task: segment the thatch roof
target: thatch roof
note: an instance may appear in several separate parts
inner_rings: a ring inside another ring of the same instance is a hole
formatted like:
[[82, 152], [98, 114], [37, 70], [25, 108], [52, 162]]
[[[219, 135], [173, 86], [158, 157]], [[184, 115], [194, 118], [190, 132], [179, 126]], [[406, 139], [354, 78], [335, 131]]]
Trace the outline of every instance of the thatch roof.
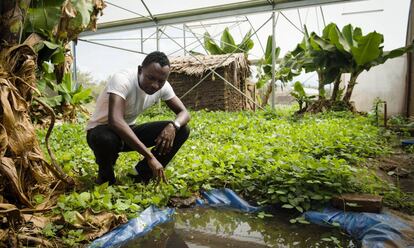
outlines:
[[210, 72], [209, 67], [213, 69], [217, 67], [217, 68], [221, 68], [231, 66], [236, 66], [237, 73], [241, 74], [242, 78], [247, 78], [250, 74], [249, 63], [247, 59], [243, 53], [236, 53], [238, 54], [233, 54], [229, 57], [230, 54], [216, 55], [207, 55], [185, 56], [176, 57], [170, 59], [171, 69], [171, 73], [185, 74], [189, 76], [198, 76], [200, 77], [204, 74]]

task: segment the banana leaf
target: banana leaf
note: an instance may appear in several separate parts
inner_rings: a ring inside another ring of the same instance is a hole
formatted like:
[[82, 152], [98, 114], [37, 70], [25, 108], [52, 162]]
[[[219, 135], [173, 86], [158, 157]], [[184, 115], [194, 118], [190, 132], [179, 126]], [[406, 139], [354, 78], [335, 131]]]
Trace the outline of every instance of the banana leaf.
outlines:
[[224, 53], [231, 53], [238, 49], [233, 38], [229, 31], [228, 27], [226, 27], [222, 34], [220, 43], [221, 49]]
[[224, 54], [224, 52], [215, 42], [211, 37], [209, 33], [207, 32], [205, 32], [204, 37], [204, 45], [206, 49], [209, 53], [213, 55], [218, 54]]

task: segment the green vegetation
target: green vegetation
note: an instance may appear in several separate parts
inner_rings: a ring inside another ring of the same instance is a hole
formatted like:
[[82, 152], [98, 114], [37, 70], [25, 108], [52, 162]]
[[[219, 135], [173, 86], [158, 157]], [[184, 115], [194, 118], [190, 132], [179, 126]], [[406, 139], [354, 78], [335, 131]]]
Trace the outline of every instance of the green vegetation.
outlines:
[[232, 35], [231, 35], [228, 27], [226, 27], [222, 34], [220, 42], [220, 46], [216, 44], [216, 43], [208, 32], [205, 32], [204, 37], [204, 46], [207, 52], [212, 55], [222, 54], [237, 53], [244, 53], [247, 55], [249, 51], [253, 48], [254, 44], [253, 40], [251, 38], [251, 29], [247, 32], [240, 43], [236, 44]]
[[[300, 212], [321, 206], [335, 194], [345, 192], [365, 192], [384, 195], [386, 203], [394, 207], [413, 207], [413, 203], [404, 202], [404, 195], [395, 188], [376, 177], [373, 172], [361, 165], [366, 158], [380, 156], [391, 151], [379, 129], [371, 124], [368, 118], [343, 112], [307, 115], [299, 119], [290, 118], [292, 111], [280, 110], [275, 113], [266, 111], [226, 113], [222, 112], [194, 112], [191, 124], [192, 132], [190, 137], [166, 171], [170, 183], [166, 185], [147, 185], [135, 184], [127, 176], [139, 158], [137, 152], [123, 153], [117, 161], [116, 169], [119, 185], [111, 186], [103, 185], [94, 187], [93, 180], [97, 169], [92, 152], [86, 144], [84, 126], [79, 124], [65, 124], [55, 128], [51, 141], [58, 159], [62, 164], [65, 172], [82, 182], [82, 186], [75, 192], [60, 196], [56, 213], [63, 215], [65, 220], [72, 223], [76, 221], [76, 211], [82, 212], [90, 207], [95, 213], [104, 210], [128, 214], [131, 218], [140, 210], [152, 204], [165, 206], [171, 196], [188, 196], [201, 190], [214, 188], [227, 187], [234, 190], [250, 201], [265, 205], [275, 204], [288, 209], [295, 209]], [[172, 118], [168, 114], [149, 112], [144, 116], [139, 118], [138, 122]]]
[[[37, 60], [38, 68], [36, 72], [37, 81], [36, 86], [39, 99], [52, 108], [59, 118], [62, 117], [66, 120], [76, 121], [76, 112], [87, 112], [83, 106], [92, 100], [91, 89], [85, 89], [81, 83], [72, 80], [70, 67], [72, 62], [72, 58], [70, 54], [69, 41], [76, 40], [79, 33], [88, 28], [94, 28], [96, 24], [96, 16], [103, 7], [103, 1], [65, 1], [61, 0], [39, 1], [35, 0], [30, 2], [22, 33], [24, 39], [28, 38], [31, 46], [37, 54]], [[41, 122], [45, 115], [42, 104], [32, 103], [31, 118], [36, 122]]]
[[[303, 70], [306, 72], [316, 72], [318, 76], [318, 99], [320, 103], [310, 106], [311, 111], [319, 113], [324, 105], [333, 105], [331, 109], [335, 107], [337, 101], [341, 102], [341, 105], [350, 106], [350, 101], [354, 87], [360, 74], [365, 71], [369, 71], [373, 67], [384, 63], [388, 60], [402, 55], [410, 51], [414, 48], [414, 43], [407, 46], [398, 48], [390, 51], [383, 51], [383, 45], [384, 39], [383, 35], [374, 31], [364, 35], [359, 27], [354, 28], [351, 24], [345, 25], [341, 31], [336, 24], [332, 23], [324, 28], [322, 37], [318, 35], [314, 32], [308, 33], [306, 26], [303, 40], [297, 46], [293, 51], [287, 53], [281, 62], [279, 68], [285, 68], [285, 70], [291, 70], [296, 73]], [[341, 77], [342, 73], [350, 73], [350, 79], [347, 85], [346, 89], [340, 89]], [[324, 86], [334, 83], [330, 103], [326, 101], [326, 96]], [[276, 78], [284, 82], [286, 81], [282, 78]]]

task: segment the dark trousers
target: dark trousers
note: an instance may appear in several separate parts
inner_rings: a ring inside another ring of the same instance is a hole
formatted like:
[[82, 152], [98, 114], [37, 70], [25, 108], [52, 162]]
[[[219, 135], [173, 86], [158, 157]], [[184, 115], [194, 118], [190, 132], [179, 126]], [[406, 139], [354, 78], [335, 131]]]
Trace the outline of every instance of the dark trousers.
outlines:
[[[108, 125], [101, 125], [87, 131], [87, 140], [88, 144], [95, 154], [96, 162], [99, 166], [98, 177], [100, 182], [108, 182], [112, 185], [115, 181], [114, 166], [118, 157], [120, 152], [133, 151]], [[146, 147], [151, 147], [155, 145], [155, 140], [161, 132], [170, 122], [166, 121], [156, 121], [158, 122], [143, 123], [145, 124], [131, 126], [131, 128], [135, 134]], [[182, 127], [177, 131], [173, 145], [169, 153], [162, 155], [158, 154], [153, 148], [152, 152], [157, 159], [165, 168], [189, 136], [190, 130], [187, 125]], [[136, 169], [141, 180], [147, 183], [152, 177], [152, 172], [146, 161], [145, 158], [137, 163]]]

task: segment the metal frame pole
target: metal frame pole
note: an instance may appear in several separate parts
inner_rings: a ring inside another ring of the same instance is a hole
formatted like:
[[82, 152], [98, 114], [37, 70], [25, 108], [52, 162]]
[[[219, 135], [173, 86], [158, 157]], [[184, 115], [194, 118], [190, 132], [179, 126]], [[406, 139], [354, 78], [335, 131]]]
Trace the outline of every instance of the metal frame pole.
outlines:
[[275, 93], [276, 89], [275, 78], [275, 61], [276, 63], [275, 52], [276, 45], [275, 42], [275, 28], [276, 24], [275, 19], [275, 12], [272, 12], [272, 76], [271, 85], [272, 89], [271, 98], [272, 109], [275, 109]]
[[76, 86], [78, 85], [77, 74], [77, 63], [76, 46], [76, 41], [72, 41], [72, 45], [73, 61], [73, 67], [72, 76]]
[[[160, 34], [160, 30], [158, 24], [156, 26], [156, 50], [159, 51], [160, 51], [159, 46], [160, 46], [159, 42]], [[158, 99], [158, 104], [159, 112], [161, 112], [161, 99]]]
[[144, 54], [146, 55], [146, 53], [142, 52], [129, 49], [127, 49], [119, 47], [109, 45], [100, 43], [87, 40], [81, 39], [79, 37], [78, 41], [80, 41], [92, 44], [101, 46], [111, 48], [120, 50], [129, 52], [133, 53]]
[[140, 46], [141, 52], [143, 52], [144, 42], [143, 34], [143, 30], [141, 27], [140, 32], [141, 39]]
[[188, 55], [187, 54], [186, 46], [187, 48], [186, 41], [186, 31], [184, 23], [182, 26], [183, 28], [183, 43], [184, 51], [184, 55]]
[[156, 50], [159, 51], [159, 44], [160, 46], [159, 41], [160, 35], [159, 31], [160, 31], [158, 24], [156, 27]]
[[184, 24], [186, 27], [193, 35], [200, 44], [204, 49], [207, 54], [208, 52], [206, 48], [205, 48], [203, 43], [199, 38], [192, 30], [192, 29], [185, 24]]

